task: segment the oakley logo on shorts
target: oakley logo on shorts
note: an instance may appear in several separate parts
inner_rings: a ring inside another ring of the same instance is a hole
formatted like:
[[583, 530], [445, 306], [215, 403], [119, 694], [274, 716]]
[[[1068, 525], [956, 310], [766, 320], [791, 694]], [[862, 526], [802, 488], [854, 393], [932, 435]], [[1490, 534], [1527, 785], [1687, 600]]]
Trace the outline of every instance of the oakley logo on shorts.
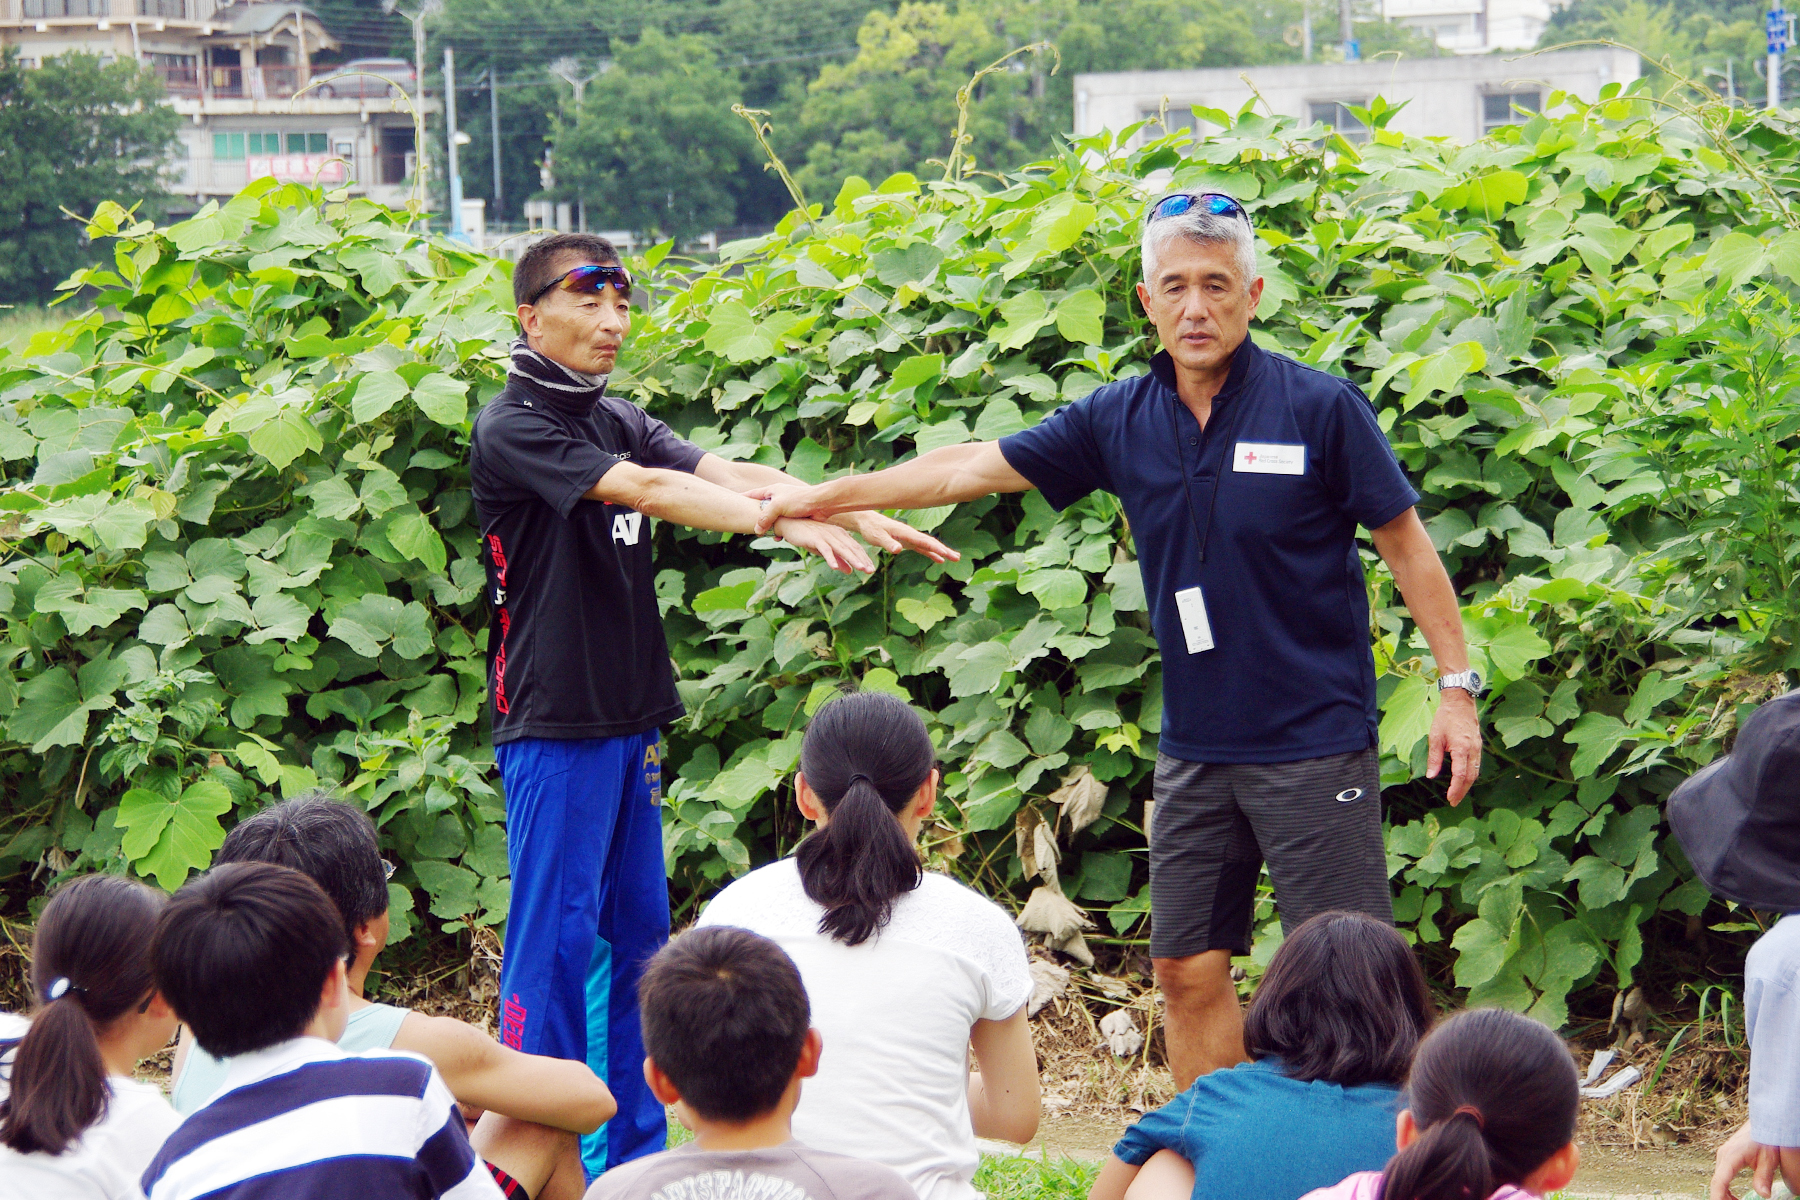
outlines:
[[1360, 788], [1350, 788], [1338, 793], [1335, 798], [1340, 803], [1347, 803], [1352, 802], [1360, 798], [1364, 793], [1364, 789]]

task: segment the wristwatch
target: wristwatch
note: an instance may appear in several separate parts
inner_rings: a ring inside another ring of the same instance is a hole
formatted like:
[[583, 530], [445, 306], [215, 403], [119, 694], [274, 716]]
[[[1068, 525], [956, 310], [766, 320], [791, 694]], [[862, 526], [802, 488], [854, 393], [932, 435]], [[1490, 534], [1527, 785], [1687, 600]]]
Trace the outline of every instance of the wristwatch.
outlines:
[[1450, 688], [1457, 688], [1465, 691], [1473, 698], [1479, 698], [1485, 689], [1485, 684], [1480, 672], [1472, 668], [1462, 672], [1443, 675], [1437, 680], [1437, 686], [1440, 692]]

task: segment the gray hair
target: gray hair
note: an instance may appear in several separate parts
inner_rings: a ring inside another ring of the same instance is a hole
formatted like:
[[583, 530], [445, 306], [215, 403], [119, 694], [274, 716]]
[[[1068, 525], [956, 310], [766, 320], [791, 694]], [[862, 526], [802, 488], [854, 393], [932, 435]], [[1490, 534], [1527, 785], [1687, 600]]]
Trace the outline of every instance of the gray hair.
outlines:
[[1157, 261], [1164, 247], [1177, 236], [1202, 244], [1223, 244], [1232, 246], [1235, 265], [1242, 278], [1242, 285], [1248, 291], [1257, 276], [1255, 239], [1249, 225], [1239, 217], [1213, 214], [1195, 208], [1176, 216], [1147, 222], [1141, 239], [1143, 276], [1146, 284], [1153, 284]]

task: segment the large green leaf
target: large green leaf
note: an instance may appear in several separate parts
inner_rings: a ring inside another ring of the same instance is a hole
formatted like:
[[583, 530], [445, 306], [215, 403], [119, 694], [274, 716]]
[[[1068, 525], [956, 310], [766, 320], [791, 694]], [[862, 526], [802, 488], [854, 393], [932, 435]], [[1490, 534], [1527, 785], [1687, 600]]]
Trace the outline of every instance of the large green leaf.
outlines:
[[140, 874], [157, 879], [158, 885], [173, 893], [193, 870], [206, 868], [214, 851], [222, 843], [226, 834], [218, 818], [233, 808], [231, 793], [217, 780], [205, 778], [195, 781], [174, 798], [141, 787], [128, 790], [120, 800], [117, 823], [126, 830], [121, 849]]

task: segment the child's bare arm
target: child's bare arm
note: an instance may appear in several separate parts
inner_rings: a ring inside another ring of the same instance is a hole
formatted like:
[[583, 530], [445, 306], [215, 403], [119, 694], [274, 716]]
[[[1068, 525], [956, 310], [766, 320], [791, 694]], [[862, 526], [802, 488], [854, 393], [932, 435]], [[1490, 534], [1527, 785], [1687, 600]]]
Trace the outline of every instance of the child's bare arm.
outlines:
[[584, 1134], [598, 1128], [618, 1110], [608, 1087], [584, 1063], [519, 1052], [503, 1045], [480, 1030], [458, 1020], [412, 1012], [404, 1019], [392, 1047], [424, 1055], [434, 1063], [459, 1102], [528, 1122]]

